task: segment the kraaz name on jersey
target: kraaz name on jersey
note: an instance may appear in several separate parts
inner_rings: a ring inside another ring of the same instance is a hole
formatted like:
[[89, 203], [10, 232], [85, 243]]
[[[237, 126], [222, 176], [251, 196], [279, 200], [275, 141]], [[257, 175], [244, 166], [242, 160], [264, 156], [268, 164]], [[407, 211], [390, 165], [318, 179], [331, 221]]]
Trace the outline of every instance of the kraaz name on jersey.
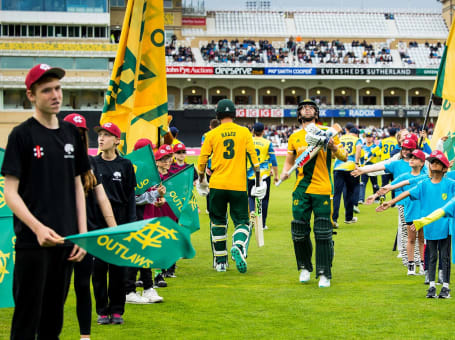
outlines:
[[244, 75], [251, 75], [252, 73], [252, 68], [250, 67], [216, 67], [215, 70], [215, 74], [220, 75], [239, 75], [237, 74]]
[[228, 132], [224, 132], [220, 135], [224, 138], [225, 137], [229, 137], [237, 135], [236, 134], [236, 132], [232, 131]]

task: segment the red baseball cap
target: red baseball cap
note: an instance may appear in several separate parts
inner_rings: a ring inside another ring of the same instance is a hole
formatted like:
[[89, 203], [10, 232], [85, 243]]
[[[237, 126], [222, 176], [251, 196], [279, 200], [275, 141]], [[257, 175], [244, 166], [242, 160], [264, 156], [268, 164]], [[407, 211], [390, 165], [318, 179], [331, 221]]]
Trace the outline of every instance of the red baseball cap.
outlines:
[[418, 136], [417, 135], [412, 133], [409, 133], [405, 135], [405, 139], [410, 139], [415, 141], [417, 145], [418, 140]]
[[167, 144], [163, 144], [165, 145], [160, 146], [158, 150], [154, 153], [155, 159], [155, 160], [159, 160], [165, 156], [173, 154], [173, 150], [171, 146]]
[[418, 149], [416, 149], [412, 151], [412, 156], [413, 156], [423, 161], [425, 161], [425, 159], [426, 157], [424, 152]]
[[119, 138], [121, 137], [121, 131], [118, 126], [113, 123], [109, 122], [108, 122], [100, 126], [98, 126], [94, 128], [94, 131], [98, 133], [99, 131], [104, 130], [116, 137]]
[[59, 79], [63, 78], [65, 74], [65, 70], [61, 69], [63, 68], [52, 67], [47, 64], [39, 64], [34, 66], [34, 67], [30, 69], [25, 79], [25, 84], [28, 91], [34, 83], [35, 83], [45, 75], [51, 74], [56, 76]]
[[441, 162], [444, 166], [448, 168], [450, 167], [450, 163], [449, 161], [443, 152], [439, 150], [435, 150], [431, 152], [431, 153], [427, 158], [426, 160], [431, 163], [432, 160], [436, 159]]
[[82, 115], [75, 113], [74, 113], [67, 115], [63, 120], [73, 124], [74, 125], [79, 128], [83, 128], [83, 129], [87, 130], [86, 120]]
[[175, 153], [179, 151], [186, 151], [186, 148], [184, 144], [182, 143], [177, 143], [179, 144], [174, 145], [173, 152]]
[[403, 142], [402, 144], [402, 148], [412, 149], [416, 149], [417, 145], [415, 140], [406, 138]]
[[148, 146], [146, 145], [150, 145], [153, 151], [156, 147], [149, 139], [145, 138], [141, 138], [135, 143], [134, 147], [134, 151], [138, 150], [139, 149]]

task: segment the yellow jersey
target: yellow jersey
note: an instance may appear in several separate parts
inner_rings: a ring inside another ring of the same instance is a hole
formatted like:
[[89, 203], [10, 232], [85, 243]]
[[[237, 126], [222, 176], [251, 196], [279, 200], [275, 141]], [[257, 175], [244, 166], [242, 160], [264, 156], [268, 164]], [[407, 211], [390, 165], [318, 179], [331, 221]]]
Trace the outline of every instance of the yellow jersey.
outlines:
[[205, 169], [209, 158], [212, 154], [211, 163], [211, 169], [213, 172], [209, 184], [210, 188], [238, 191], [246, 191], [247, 187], [247, 178], [246, 174], [247, 168], [247, 155], [250, 159], [254, 167], [259, 167], [259, 161], [254, 147], [252, 135], [246, 127], [242, 127], [232, 122], [224, 123], [208, 132], [203, 143], [197, 165], [198, 172], [202, 173]]
[[[271, 166], [277, 166], [276, 158], [275, 156], [273, 147], [271, 141], [263, 137], [253, 136], [253, 141], [255, 149], [260, 165], [260, 174], [261, 178], [264, 176], [269, 177], [271, 172]], [[255, 172], [253, 167], [249, 166], [247, 174], [249, 179], [255, 179]]]
[[[332, 153], [329, 148], [326, 152], [322, 147], [317, 155], [312, 159], [303, 167], [298, 167], [297, 179], [294, 190], [298, 187], [304, 189], [304, 193], [324, 195], [331, 195], [333, 191], [333, 187], [331, 169]], [[308, 145], [305, 139], [306, 133], [305, 129], [302, 129], [295, 132], [289, 137], [288, 144], [288, 154], [294, 154], [296, 158], [298, 157], [307, 149]], [[347, 154], [340, 142], [339, 138], [336, 135], [333, 139], [339, 150], [337, 152], [335, 156], [344, 162], [347, 158]], [[325, 130], [328, 128], [322, 127], [319, 128]]]
[[381, 150], [381, 161], [386, 160], [390, 158], [390, 154], [398, 145], [397, 139], [392, 136], [390, 137], [385, 138], [380, 142], [379, 146]]

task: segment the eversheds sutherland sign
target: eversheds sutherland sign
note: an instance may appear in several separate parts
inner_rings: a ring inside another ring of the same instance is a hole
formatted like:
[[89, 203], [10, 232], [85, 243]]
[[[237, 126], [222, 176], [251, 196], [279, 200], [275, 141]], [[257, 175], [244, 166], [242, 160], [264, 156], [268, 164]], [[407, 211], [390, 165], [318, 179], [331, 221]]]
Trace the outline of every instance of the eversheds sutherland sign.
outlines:
[[166, 70], [167, 74], [184, 74], [207, 75], [235, 76], [239, 77], [246, 76], [260, 76], [264, 75], [271, 76], [312, 76], [317, 75], [333, 77], [344, 76], [381, 76], [385, 77], [394, 76], [402, 77], [411, 76], [421, 76], [436, 77], [438, 69], [393, 68], [364, 68], [342, 67], [312, 68], [314, 67], [260, 67], [238, 66], [214, 67], [166, 66]]

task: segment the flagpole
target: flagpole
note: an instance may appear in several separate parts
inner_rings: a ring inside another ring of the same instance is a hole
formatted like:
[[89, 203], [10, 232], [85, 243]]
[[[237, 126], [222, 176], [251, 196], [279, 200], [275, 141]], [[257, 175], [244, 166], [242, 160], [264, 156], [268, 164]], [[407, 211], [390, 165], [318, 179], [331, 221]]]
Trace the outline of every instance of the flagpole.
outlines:
[[[430, 111], [432, 106], [434, 94], [432, 92], [431, 94], [425, 117], [422, 129], [422, 131], [424, 130], [428, 121]], [[422, 144], [423, 138], [422, 134], [419, 138], [418, 145], [418, 149], [420, 149]]]

